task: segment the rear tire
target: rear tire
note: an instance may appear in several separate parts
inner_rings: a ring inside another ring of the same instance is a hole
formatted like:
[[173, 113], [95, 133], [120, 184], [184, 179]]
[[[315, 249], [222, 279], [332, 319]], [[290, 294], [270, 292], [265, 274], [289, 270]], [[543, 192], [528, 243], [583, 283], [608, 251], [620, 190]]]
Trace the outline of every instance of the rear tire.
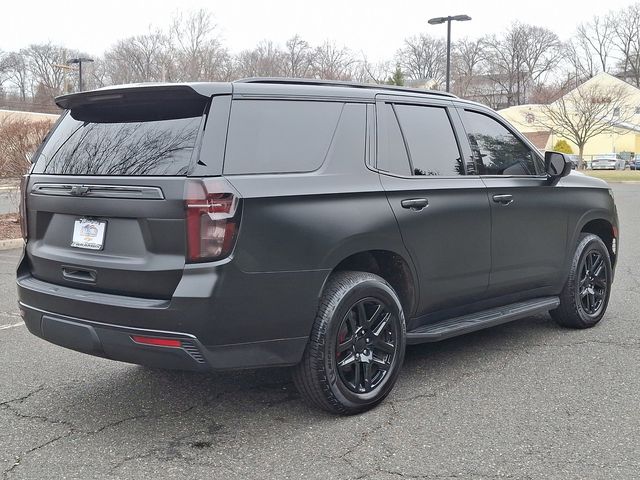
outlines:
[[293, 381], [305, 400], [314, 406], [333, 413], [350, 415], [366, 411], [381, 402], [389, 393], [395, 384], [404, 359], [406, 340], [406, 329], [402, 306], [393, 288], [382, 278], [374, 274], [361, 272], [337, 272], [330, 277], [324, 290], [310, 337], [301, 362], [294, 368]]
[[572, 261], [568, 278], [560, 296], [560, 304], [558, 308], [550, 312], [551, 316], [559, 325], [570, 328], [582, 329], [592, 327], [600, 321], [607, 308], [611, 289], [612, 273], [611, 262], [608, 249], [598, 236], [591, 234], [581, 234]]

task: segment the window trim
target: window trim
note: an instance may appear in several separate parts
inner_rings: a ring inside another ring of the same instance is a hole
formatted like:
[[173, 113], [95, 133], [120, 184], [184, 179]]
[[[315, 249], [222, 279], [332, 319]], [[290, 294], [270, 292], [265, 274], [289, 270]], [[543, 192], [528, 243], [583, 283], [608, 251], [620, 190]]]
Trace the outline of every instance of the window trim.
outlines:
[[402, 136], [410, 167], [412, 172], [414, 171], [410, 153], [402, 127], [395, 110], [394, 105], [398, 104], [421, 107], [428, 107], [444, 109], [453, 132], [461, 159], [464, 159], [464, 149], [459, 137], [458, 128], [454, 122], [451, 110], [458, 108], [449, 102], [445, 103], [409, 102], [407, 98], [400, 99], [382, 98], [377, 98], [375, 105], [375, 161], [366, 166], [371, 170], [379, 174], [397, 178], [422, 180], [427, 179], [447, 179], [478, 178], [478, 175], [468, 175], [467, 171], [466, 162], [463, 161], [464, 175], [454, 175], [430, 176], [412, 175], [408, 176], [379, 169], [378, 165], [379, 151], [378, 144], [380, 128], [377, 128], [381, 113], [378, 107], [381, 104], [390, 104], [391, 107]]

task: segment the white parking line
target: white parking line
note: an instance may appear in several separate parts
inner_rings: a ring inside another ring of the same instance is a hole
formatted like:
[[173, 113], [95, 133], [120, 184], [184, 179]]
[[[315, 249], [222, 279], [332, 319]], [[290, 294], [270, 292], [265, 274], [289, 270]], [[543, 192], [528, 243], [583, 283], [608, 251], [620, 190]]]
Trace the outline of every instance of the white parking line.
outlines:
[[5, 325], [0, 326], [0, 330], [3, 330], [17, 327], [26, 325], [23, 322], [13, 324]]

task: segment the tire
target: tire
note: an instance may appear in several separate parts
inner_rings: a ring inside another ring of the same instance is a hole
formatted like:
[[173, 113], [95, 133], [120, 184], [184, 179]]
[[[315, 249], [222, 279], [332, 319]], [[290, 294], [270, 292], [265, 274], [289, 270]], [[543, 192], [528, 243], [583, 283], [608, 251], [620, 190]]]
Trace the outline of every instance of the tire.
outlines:
[[397, 295], [391, 286], [379, 276], [362, 272], [339, 272], [332, 275], [325, 286], [311, 334], [301, 362], [294, 368], [293, 379], [297, 388], [306, 401], [316, 407], [337, 414], [352, 415], [371, 409], [387, 396], [395, 384], [404, 359], [406, 340], [406, 327], [402, 307]]
[[612, 275], [612, 270], [609, 252], [602, 240], [598, 236], [591, 234], [581, 234], [572, 261], [567, 281], [560, 295], [560, 304], [558, 308], [550, 312], [551, 316], [559, 325], [570, 328], [582, 329], [593, 327], [601, 320], [607, 308], [611, 289]]

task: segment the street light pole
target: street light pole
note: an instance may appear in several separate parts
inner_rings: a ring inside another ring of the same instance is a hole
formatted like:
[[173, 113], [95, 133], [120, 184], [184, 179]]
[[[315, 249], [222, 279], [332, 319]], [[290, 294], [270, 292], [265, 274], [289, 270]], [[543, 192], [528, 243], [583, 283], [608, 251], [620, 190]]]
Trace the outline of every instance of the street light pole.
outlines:
[[436, 25], [441, 24], [447, 22], [447, 44], [446, 49], [447, 53], [446, 62], [446, 91], [449, 92], [450, 90], [450, 85], [451, 41], [451, 21], [467, 21], [471, 20], [471, 17], [467, 15], [454, 15], [456, 16], [439, 17], [435, 17], [428, 20], [429, 25]]
[[91, 62], [95, 61], [93, 59], [85, 57], [77, 57], [79, 58], [74, 58], [67, 61], [68, 64], [78, 64], [79, 84], [79, 92], [83, 91], [84, 88], [82, 74], [82, 64], [84, 63]]

